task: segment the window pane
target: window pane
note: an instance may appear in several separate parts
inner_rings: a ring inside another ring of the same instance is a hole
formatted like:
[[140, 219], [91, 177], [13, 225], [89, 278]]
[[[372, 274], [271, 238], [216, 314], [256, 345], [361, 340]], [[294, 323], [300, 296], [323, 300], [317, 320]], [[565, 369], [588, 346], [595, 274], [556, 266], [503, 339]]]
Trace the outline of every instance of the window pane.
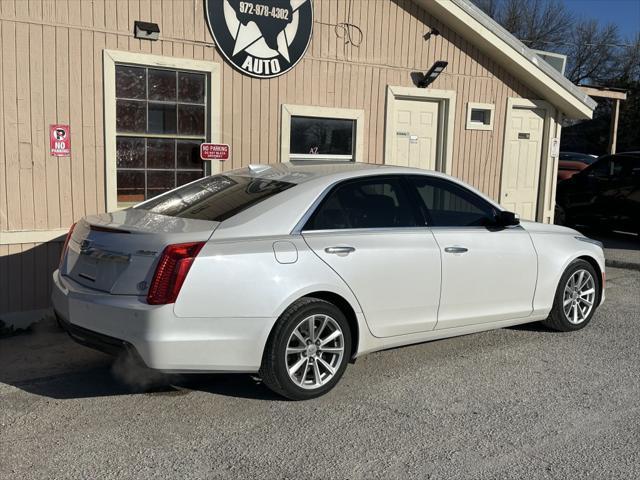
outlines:
[[295, 154], [341, 155], [353, 155], [353, 139], [355, 127], [355, 121], [351, 120], [324, 118], [297, 117], [291, 117], [291, 132], [290, 153]]
[[175, 188], [175, 184], [174, 171], [147, 171], [147, 198], [152, 198], [171, 189]]
[[148, 69], [149, 83], [149, 100], [174, 101], [176, 100], [176, 71], [164, 70]]
[[176, 134], [176, 104], [164, 104], [148, 102], [149, 120], [148, 131], [149, 133], [170, 134]]
[[181, 188], [162, 198], [148, 203], [140, 208], [165, 215], [186, 218], [216, 221], [222, 221], [268, 198], [294, 186], [294, 184], [285, 182], [236, 176], [215, 175], [210, 177], [206, 177], [195, 183]]
[[146, 99], [146, 86], [145, 69], [143, 68], [120, 65], [116, 65], [116, 98], [123, 98]]
[[177, 186], [180, 186], [195, 180], [204, 176], [202, 171], [199, 172], [179, 171], [177, 173]]
[[413, 210], [407, 199], [401, 183], [398, 179], [373, 179], [375, 180], [351, 181], [343, 184], [334, 189], [316, 211], [305, 227], [306, 230], [354, 229], [367, 228], [389, 228], [412, 227], [417, 225]]
[[182, 169], [203, 169], [203, 163], [200, 157], [200, 141], [178, 141], [177, 148], [177, 168]]
[[495, 224], [496, 209], [492, 205], [473, 193], [449, 181], [430, 177], [411, 177], [411, 181], [416, 187], [423, 201], [428, 213], [430, 226], [490, 226]]
[[182, 135], [205, 135], [205, 110], [204, 106], [188, 105], [180, 104], [178, 107], [178, 133]]
[[124, 100], [117, 100], [116, 109], [116, 130], [119, 132], [144, 133], [146, 125], [146, 113], [145, 102]]
[[117, 150], [116, 154], [117, 160], [117, 168], [145, 168], [145, 142], [144, 138], [117, 137]]
[[206, 77], [202, 74], [179, 72], [178, 75], [178, 101], [182, 102], [197, 103], [204, 103], [205, 99], [205, 83]]
[[[204, 173], [204, 165], [199, 156], [199, 148], [206, 135], [207, 100], [207, 74], [195, 72], [140, 66], [116, 65], [116, 156], [118, 201], [122, 203], [138, 202], [202, 177]], [[180, 137], [195, 136], [198, 140], [180, 139]], [[152, 133], [164, 138], [149, 138]], [[135, 136], [123, 136], [124, 132]]]
[[145, 200], [145, 182], [144, 171], [121, 171], [117, 171], [117, 201], [122, 203], [139, 202]]
[[156, 168], [171, 169], [175, 169], [175, 140], [171, 139], [153, 139], [149, 138], [147, 141], [147, 168], [151, 169]]
[[472, 109], [471, 114], [471, 122], [481, 123], [486, 125], [490, 125], [491, 110], [476, 109]]

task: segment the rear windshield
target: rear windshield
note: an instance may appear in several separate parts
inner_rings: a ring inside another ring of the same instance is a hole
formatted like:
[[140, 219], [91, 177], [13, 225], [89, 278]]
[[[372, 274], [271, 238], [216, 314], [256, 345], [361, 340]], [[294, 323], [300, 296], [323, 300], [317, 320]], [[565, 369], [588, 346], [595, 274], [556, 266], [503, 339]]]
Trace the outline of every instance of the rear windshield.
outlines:
[[223, 221], [256, 204], [293, 186], [293, 183], [239, 176], [215, 175], [186, 185], [158, 198], [150, 200], [134, 208], [174, 217], [213, 221]]

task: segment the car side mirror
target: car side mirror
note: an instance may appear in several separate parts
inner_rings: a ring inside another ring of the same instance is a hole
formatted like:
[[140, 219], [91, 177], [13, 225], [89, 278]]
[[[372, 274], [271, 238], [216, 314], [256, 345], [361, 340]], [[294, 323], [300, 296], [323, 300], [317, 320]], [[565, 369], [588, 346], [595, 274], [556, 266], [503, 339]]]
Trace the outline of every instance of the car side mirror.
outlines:
[[508, 211], [499, 211], [496, 216], [496, 225], [503, 227], [519, 225], [520, 221], [519, 217], [516, 213]]

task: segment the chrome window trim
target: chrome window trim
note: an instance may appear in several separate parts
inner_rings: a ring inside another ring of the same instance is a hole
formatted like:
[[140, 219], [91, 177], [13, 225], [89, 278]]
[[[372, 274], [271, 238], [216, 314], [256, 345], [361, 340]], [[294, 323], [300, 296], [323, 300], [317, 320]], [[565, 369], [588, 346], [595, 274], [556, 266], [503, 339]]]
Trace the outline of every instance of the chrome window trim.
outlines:
[[429, 230], [430, 227], [426, 226], [414, 226], [412, 227], [391, 227], [369, 228], [359, 228], [337, 229], [313, 230], [303, 230], [299, 233], [302, 235], [319, 235], [317, 236], [326, 235], [338, 235], [345, 234], [343, 235], [373, 234], [396, 233], [403, 233], [424, 232], [425, 230]]

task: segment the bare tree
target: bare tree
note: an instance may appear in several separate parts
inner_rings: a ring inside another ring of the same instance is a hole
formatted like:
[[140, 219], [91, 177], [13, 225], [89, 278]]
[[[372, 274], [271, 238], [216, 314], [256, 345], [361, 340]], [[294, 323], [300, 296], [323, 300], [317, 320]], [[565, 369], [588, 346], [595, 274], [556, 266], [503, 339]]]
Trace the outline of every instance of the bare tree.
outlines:
[[497, 21], [505, 28], [531, 48], [543, 49], [556, 42], [565, 41], [570, 32], [573, 21], [572, 16], [560, 0], [476, 0], [476, 5]]
[[597, 20], [581, 20], [575, 24], [566, 48], [559, 48], [563, 53], [567, 54], [569, 66], [566, 76], [575, 83], [581, 83], [588, 79], [597, 83], [608, 80], [617, 69], [618, 63], [616, 54], [620, 40], [617, 25], [611, 24], [600, 27]]
[[618, 81], [626, 83], [640, 80], [640, 31], [636, 34], [634, 39], [625, 42], [627, 46], [621, 48], [618, 53], [616, 61], [617, 67], [617, 73]]
[[493, 18], [496, 19], [499, 10], [500, 4], [500, 0], [475, 0], [475, 4], [486, 13]]

